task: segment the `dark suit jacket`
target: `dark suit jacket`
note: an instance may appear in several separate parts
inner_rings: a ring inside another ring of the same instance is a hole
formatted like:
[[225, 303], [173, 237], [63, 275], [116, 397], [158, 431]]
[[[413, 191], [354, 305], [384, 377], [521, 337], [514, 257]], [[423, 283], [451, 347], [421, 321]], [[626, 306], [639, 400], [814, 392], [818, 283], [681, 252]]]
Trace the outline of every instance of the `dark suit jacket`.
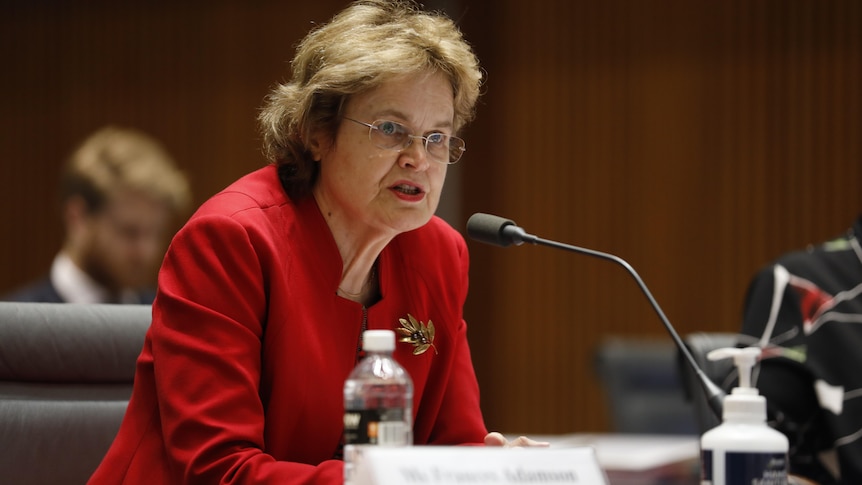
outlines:
[[[33, 302], [60, 303], [65, 303], [48, 277], [42, 279], [0, 297], [0, 301]], [[137, 293], [138, 303], [145, 304], [152, 304], [155, 297], [155, 290], [143, 290]]]

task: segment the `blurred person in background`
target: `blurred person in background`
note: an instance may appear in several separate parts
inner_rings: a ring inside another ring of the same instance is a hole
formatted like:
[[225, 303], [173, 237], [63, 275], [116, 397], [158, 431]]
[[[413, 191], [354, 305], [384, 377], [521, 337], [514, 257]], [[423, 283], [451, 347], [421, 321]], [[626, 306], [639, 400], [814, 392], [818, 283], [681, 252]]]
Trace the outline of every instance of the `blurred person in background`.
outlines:
[[153, 284], [171, 229], [177, 218], [188, 210], [191, 200], [189, 184], [163, 146], [152, 137], [138, 130], [108, 126], [97, 131], [83, 141], [68, 160], [60, 179], [60, 203], [65, 232], [65, 239], [46, 276], [14, 291], [0, 299], [12, 301], [87, 303], [152, 303], [155, 295]]
[[859, 371], [862, 344], [862, 216], [845, 233], [833, 240], [782, 255], [753, 278], [747, 293], [742, 333], [748, 336], [743, 343], [760, 345], [763, 349], [760, 365], [753, 377], [760, 392], [767, 400], [770, 424], [787, 435], [790, 442], [790, 470], [794, 474], [822, 484], [862, 484], [862, 375]]

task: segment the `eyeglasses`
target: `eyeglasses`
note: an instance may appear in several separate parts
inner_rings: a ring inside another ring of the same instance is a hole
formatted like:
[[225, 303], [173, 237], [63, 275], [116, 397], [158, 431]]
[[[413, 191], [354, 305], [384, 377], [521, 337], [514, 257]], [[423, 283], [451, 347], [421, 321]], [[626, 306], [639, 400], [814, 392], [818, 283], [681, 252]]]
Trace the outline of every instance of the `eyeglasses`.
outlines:
[[400, 151], [409, 147], [415, 139], [423, 140], [425, 149], [430, 158], [438, 162], [452, 164], [456, 163], [466, 150], [466, 145], [463, 139], [442, 133], [432, 133], [426, 136], [415, 135], [411, 134], [406, 126], [397, 122], [386, 120], [377, 120], [370, 124], [347, 117], [343, 118], [368, 127], [369, 127], [369, 140], [379, 148]]

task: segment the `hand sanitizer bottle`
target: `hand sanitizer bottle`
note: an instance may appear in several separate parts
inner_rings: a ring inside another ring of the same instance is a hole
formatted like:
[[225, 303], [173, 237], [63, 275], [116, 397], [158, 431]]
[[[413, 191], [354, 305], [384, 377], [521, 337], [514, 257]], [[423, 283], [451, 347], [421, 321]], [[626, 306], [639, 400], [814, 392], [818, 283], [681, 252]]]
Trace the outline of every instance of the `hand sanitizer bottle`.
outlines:
[[711, 351], [707, 356], [711, 361], [732, 357], [738, 370], [739, 386], [733, 389], [731, 394], [725, 397], [723, 407], [723, 423], [705, 433], [701, 436], [701, 485], [786, 485], [788, 481], [788, 440], [783, 434], [769, 427], [766, 422], [766, 401], [751, 384], [751, 372], [762, 350], [757, 347], [743, 348], [724, 348]]

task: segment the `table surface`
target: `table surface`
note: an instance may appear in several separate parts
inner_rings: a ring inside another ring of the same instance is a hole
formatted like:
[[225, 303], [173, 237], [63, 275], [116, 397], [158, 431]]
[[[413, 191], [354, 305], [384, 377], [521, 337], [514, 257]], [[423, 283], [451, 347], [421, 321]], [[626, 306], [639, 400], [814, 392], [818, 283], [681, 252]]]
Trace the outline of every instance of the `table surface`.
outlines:
[[[699, 437], [695, 435], [674, 435], [573, 433], [561, 435], [536, 435], [524, 434], [532, 439], [549, 442], [552, 447], [576, 447], [589, 446], [594, 448], [598, 462], [607, 475], [610, 485], [677, 485], [700, 484], [700, 454]], [[510, 438], [520, 436], [516, 434], [505, 434]]]

